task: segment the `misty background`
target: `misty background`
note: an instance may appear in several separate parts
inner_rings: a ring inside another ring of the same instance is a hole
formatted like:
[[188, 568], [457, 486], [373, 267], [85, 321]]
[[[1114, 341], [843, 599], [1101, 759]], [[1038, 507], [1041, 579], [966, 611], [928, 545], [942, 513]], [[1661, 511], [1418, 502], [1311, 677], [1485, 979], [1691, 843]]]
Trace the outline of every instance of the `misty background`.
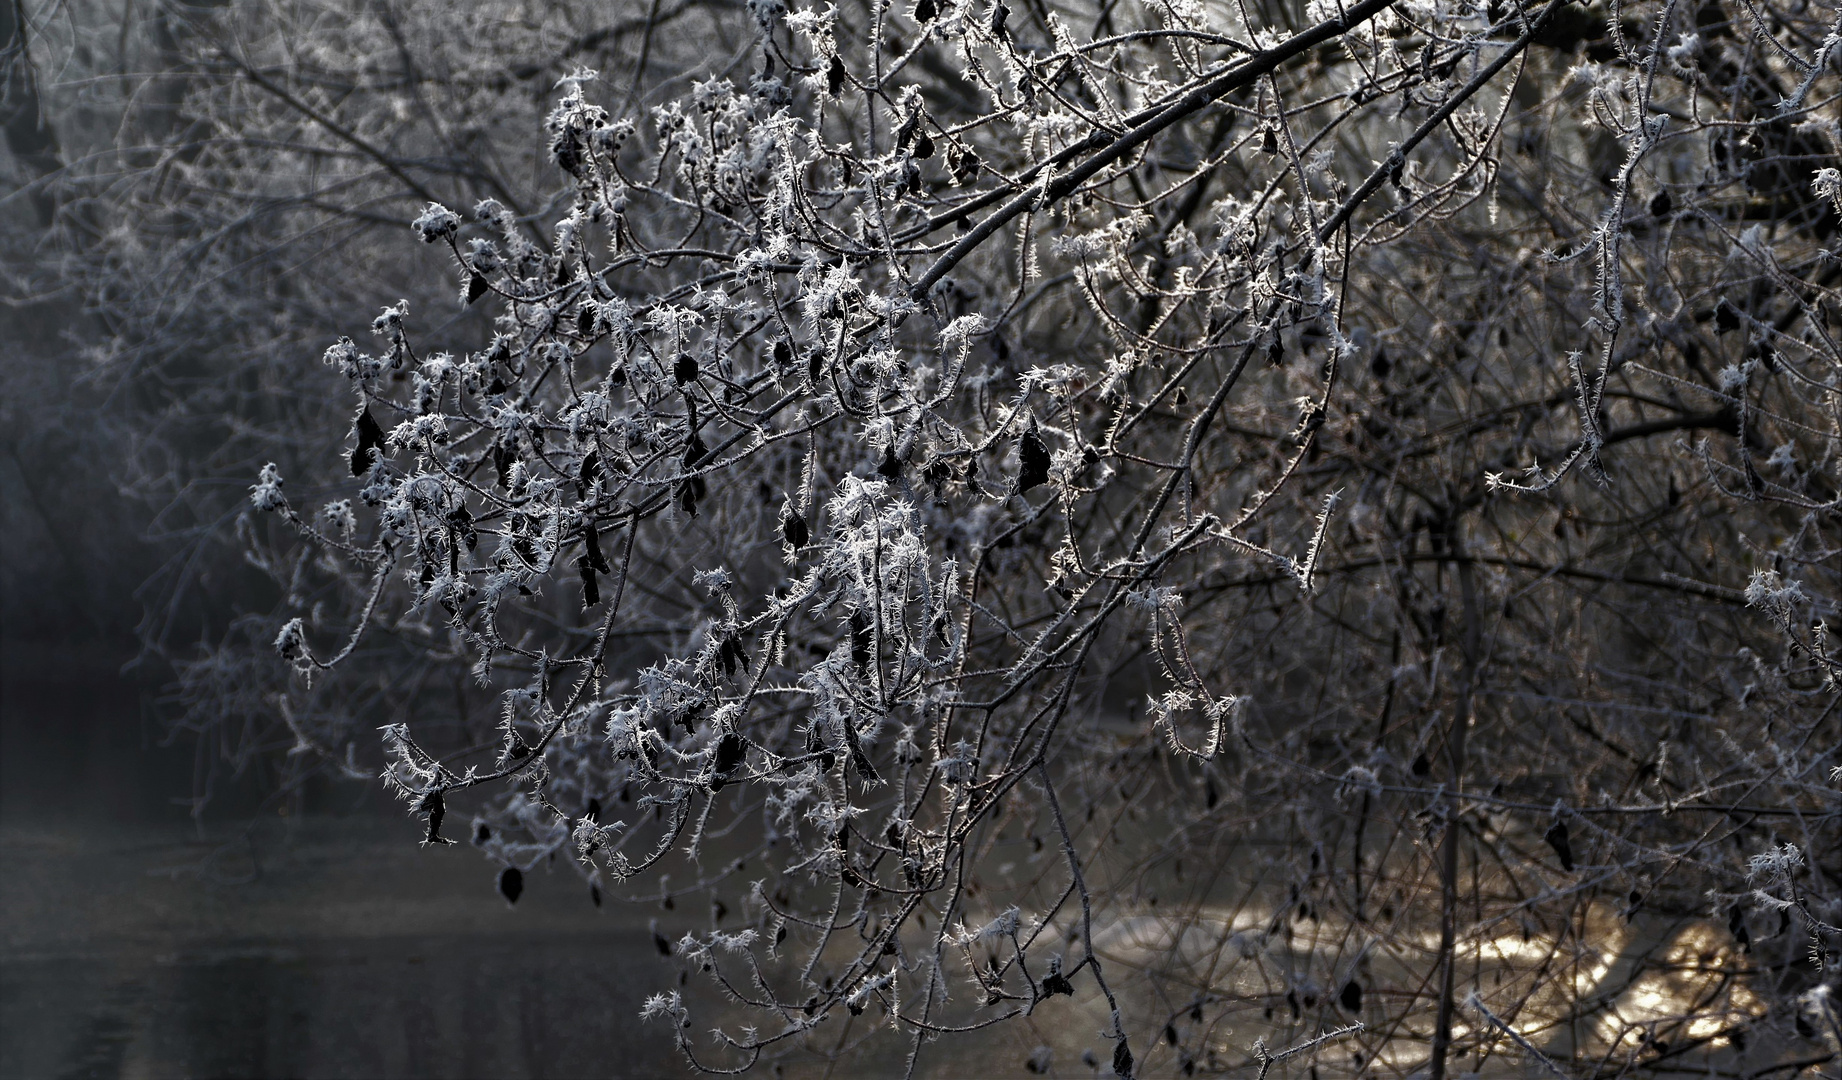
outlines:
[[[197, 510], [236, 508], [241, 462], [219, 459], [237, 417], [196, 412], [198, 384], [224, 375], [205, 339], [175, 344], [193, 357], [98, 365], [98, 349], [122, 332], [60, 261], [72, 255], [72, 232], [53, 227], [54, 212], [104, 234], [119, 206], [92, 218], [59, 202], [58, 174], [167, 135], [177, 97], [160, 70], [184, 65], [175, 35], [197, 7], [127, 3], [0, 5], [4, 90], [0, 160], [0, 381], [0, 889], [0, 1076], [608, 1076], [611, 1061], [631, 1076], [681, 1073], [669, 1045], [635, 1030], [642, 985], [631, 966], [656, 958], [643, 917], [593, 906], [573, 873], [534, 874], [516, 911], [492, 891], [493, 869], [468, 848], [418, 849], [416, 826], [370, 784], [319, 779], [289, 786], [253, 758], [240, 774], [211, 743], [174, 732], [173, 657], [224, 632], [256, 577], [198, 562], [223, 556], [223, 522]], [[325, 340], [300, 339], [277, 362], [316, 366]], [[189, 574], [184, 595], [161, 594], [174, 574]], [[383, 273], [358, 288], [395, 297]]]

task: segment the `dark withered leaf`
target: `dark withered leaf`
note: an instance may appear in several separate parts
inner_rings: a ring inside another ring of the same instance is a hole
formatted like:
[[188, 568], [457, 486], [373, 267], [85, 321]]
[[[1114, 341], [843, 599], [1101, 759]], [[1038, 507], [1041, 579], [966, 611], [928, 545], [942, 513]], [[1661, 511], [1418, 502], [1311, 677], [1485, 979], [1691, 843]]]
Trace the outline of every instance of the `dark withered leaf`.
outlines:
[[580, 464], [576, 480], [578, 498], [586, 498], [588, 490], [597, 478], [599, 474], [599, 460], [598, 451], [592, 450], [583, 458]]
[[1049, 481], [1050, 452], [1039, 434], [1037, 424], [1033, 420], [1030, 427], [1021, 437], [1018, 450], [1020, 467], [1016, 491], [1021, 494]]
[[513, 866], [507, 866], [498, 874], [497, 885], [498, 892], [511, 904], [516, 904], [523, 891], [524, 885], [522, 871]]
[[439, 789], [426, 793], [419, 806], [419, 810], [426, 815], [427, 833], [423, 844], [428, 845], [444, 845], [454, 843], [439, 834], [445, 813], [445, 799]]
[[467, 305], [471, 305], [488, 292], [489, 288], [487, 281], [484, 276], [476, 273], [471, 273], [468, 278], [467, 289]]
[[651, 933], [653, 942], [660, 955], [670, 957], [673, 951], [671, 942], [655, 928]]
[[695, 381], [699, 376], [699, 366], [695, 357], [688, 353], [680, 353], [674, 364], [673, 375], [675, 382], [681, 385]]
[[583, 590], [583, 606], [585, 610], [596, 607], [601, 601], [595, 568], [592, 561], [587, 555], [576, 560]]
[[1544, 839], [1555, 852], [1564, 871], [1572, 871], [1575, 867], [1568, 829], [1564, 821], [1555, 821], [1544, 834]]
[[840, 56], [834, 54], [828, 67], [827, 74], [827, 83], [828, 93], [835, 98], [841, 93], [846, 79], [846, 71]]
[[1058, 971], [1047, 974], [1042, 982], [1042, 991], [1045, 996], [1059, 995], [1072, 996], [1074, 991], [1071, 981]]
[[1728, 929], [1735, 939], [1744, 947], [1750, 946], [1750, 933], [1745, 921], [1745, 914], [1743, 908], [1736, 904], [1730, 911], [1728, 922]]
[[1339, 995], [1339, 1002], [1345, 1011], [1352, 1013], [1361, 1013], [1363, 998], [1363, 988], [1353, 977], [1344, 986]]
[[871, 622], [862, 611], [852, 611], [849, 623], [851, 639], [851, 659], [861, 672], [870, 664], [873, 643]]
[[585, 306], [579, 312], [577, 322], [578, 333], [581, 337], [589, 338], [594, 336], [596, 315], [593, 309]]
[[773, 347], [773, 359], [777, 368], [784, 368], [791, 364], [793, 357], [792, 347], [788, 339], [783, 337], [776, 340]]
[[1431, 772], [1431, 764], [1424, 752], [1420, 752], [1413, 760], [1410, 767], [1411, 774], [1417, 777], [1425, 777]]
[[925, 25], [933, 21], [938, 16], [938, 8], [936, 0], [918, 0], [913, 13], [917, 23]]
[[804, 519], [797, 514], [789, 512], [782, 521], [782, 535], [786, 542], [794, 548], [799, 548], [808, 543], [810, 538], [809, 529]]
[[[962, 184], [968, 183], [977, 178], [980, 163], [980, 159], [976, 153], [971, 151], [966, 151], [961, 156], [958, 162], [953, 168], [955, 180]], [[959, 222], [963, 225], [969, 224], [966, 218], [961, 218]]]
[[847, 718], [843, 722], [845, 736], [852, 763], [858, 772], [861, 780], [867, 783], [880, 783], [882, 779], [863, 749], [860, 738], [854, 724]]
[[885, 447], [884, 455], [876, 471], [878, 475], [892, 481], [898, 479], [901, 474], [901, 465], [895, 454], [893, 444]]
[[477, 549], [478, 541], [478, 533], [472, 522], [472, 515], [463, 505], [449, 514], [449, 522], [460, 542], [463, 542], [470, 551]]
[[677, 494], [677, 502], [680, 509], [690, 515], [695, 516], [697, 512], [697, 505], [698, 499], [697, 486], [700, 478], [692, 477], [681, 482], [678, 487]]
[[583, 816], [589, 821], [599, 823], [602, 808], [599, 799], [595, 797], [590, 797], [587, 801]]
[[492, 453], [498, 487], [507, 490], [510, 486], [510, 476], [511, 466], [516, 457], [513, 448], [502, 442], [494, 446]]
[[1724, 299], [1718, 303], [1715, 312], [1715, 323], [1718, 332], [1723, 333], [1731, 332], [1740, 329], [1741, 321], [1738, 311]]
[[354, 425], [358, 440], [350, 460], [352, 475], [361, 476], [370, 468], [385, 443], [384, 433], [366, 405], [360, 412]]
[[1128, 1040], [1122, 1037], [1116, 1046], [1113, 1055], [1113, 1070], [1120, 1077], [1131, 1080], [1134, 1059], [1129, 1047]]
[[1651, 216], [1661, 218], [1668, 216], [1673, 211], [1673, 201], [1668, 190], [1660, 190], [1653, 196], [1648, 205], [1648, 210]]
[[725, 677], [733, 677], [737, 670], [746, 668], [746, 655], [736, 637], [728, 637], [721, 642], [718, 649], [718, 661], [724, 672]]
[[713, 769], [719, 773], [729, 773], [741, 764], [745, 756], [746, 744], [740, 736], [732, 732], [725, 734], [717, 743]]
[[612, 574], [612, 568], [599, 548], [599, 534], [591, 518], [584, 527], [585, 556], [593, 570], [603, 574]]

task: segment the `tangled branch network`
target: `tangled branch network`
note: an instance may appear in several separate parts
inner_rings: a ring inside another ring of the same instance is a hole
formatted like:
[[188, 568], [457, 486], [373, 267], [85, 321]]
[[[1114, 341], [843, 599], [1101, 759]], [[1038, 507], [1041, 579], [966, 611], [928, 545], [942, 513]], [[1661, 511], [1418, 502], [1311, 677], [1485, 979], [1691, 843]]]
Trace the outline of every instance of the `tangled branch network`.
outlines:
[[[1515, 981], [1465, 990], [1462, 951], [1539, 929], [1560, 956], [1587, 894], [1661, 898], [1670, 866], [1704, 860], [1723, 806], [1774, 790], [1779, 811], [1822, 799], [1800, 748], [1770, 763], [1733, 746], [1702, 775], [1625, 732], [1582, 734], [1577, 777], [1467, 743], [1467, 731], [1585, 696], [1564, 625], [1516, 630], [1511, 607], [1563, 580], [1763, 607], [1828, 682], [1835, 662], [1804, 619], [1813, 598], [1772, 577], [1744, 595], [1679, 573], [1594, 569], [1529, 525], [1566, 476], [1616, 483], [1612, 447], [1660, 433], [1739, 426], [1737, 463], [1700, 444], [1707, 482], [1742, 503], [1774, 498], [1833, 524], [1836, 502], [1789, 468], [1760, 479], [1743, 439], [1784, 419], [1746, 394], [1781, 364], [1818, 403], [1840, 400], [1814, 369], [1838, 358], [1822, 306], [1835, 277], [1783, 285], [1780, 314], [1758, 292], [1744, 323], [1772, 357], [1716, 379], [1714, 406], [1684, 407], [1659, 367], [1634, 391], [1641, 359], [1699, 334], [1691, 306], [1724, 272], [1783, 279], [1834, 224], [1836, 124], [1812, 112], [1835, 90], [1836, 33], [1768, 55], [1800, 76], [1774, 107], [1736, 120], [1756, 160], [1798, 157], [1780, 249], [1754, 227], [1702, 263], [1643, 245], [1690, 211], [1636, 194], [1726, 69], [1677, 3], [1617, 8], [1555, 101], [1526, 100], [1523, 80], [1578, 24], [1577, 6], [1313, 0], [1296, 26], [1192, 2], [1095, 8], [940, 0], [851, 10], [750, 0], [748, 40], [722, 70], [685, 81], [650, 109], [585, 68], [561, 79], [544, 137], [561, 189], [546, 210], [426, 205], [412, 228], [455, 276], [457, 317], [386, 308], [368, 345], [342, 337], [324, 356], [355, 393], [350, 498], [297, 507], [272, 465], [251, 496], [306, 543], [251, 542], [298, 608], [273, 642], [299, 679], [285, 706], [348, 671], [418, 688], [383, 725], [384, 777], [443, 844], [458, 800], [511, 901], [527, 873], [561, 855], [602, 895], [661, 903], [709, 895], [710, 923], [657, 943], [706, 986], [715, 1044], [696, 1045], [689, 990], [648, 1002], [698, 1067], [739, 1071], [871, 1008], [907, 1040], [910, 1069], [933, 1037], [1032, 1017], [1096, 993], [1115, 1072], [1215, 1061], [1214, 1024], [1342, 1010], [1289, 1042], [1370, 1062], [1524, 1049], [1551, 1067], [1586, 1049], [1538, 1033], [1570, 1007]], [[1233, 874], [1198, 885], [1154, 972], [1117, 935], [1235, 832], [1292, 845], [1259, 886], [1271, 901], [1255, 921], [1209, 923]], [[1503, 161], [1504, 139], [1574, 108], [1606, 158], [1592, 227], [1575, 231]], [[349, 708], [288, 711], [297, 753], [353, 763]], [[1632, 701], [1664, 690], [1666, 655], [1631, 644], [1592, 654]], [[1833, 928], [1790, 869], [1755, 891], [1797, 915], [1831, 967]], [[1342, 951], [1272, 952], [1335, 911]], [[1501, 228], [1564, 231], [1571, 246], [1503, 251], [1489, 237]], [[1730, 859], [1713, 903], [1737, 912], [1761, 870]], [[1426, 305], [1451, 288], [1447, 319], [1387, 298], [1410, 264]], [[1430, 853], [1439, 925], [1416, 924], [1420, 849]], [[1472, 228], [1473, 250], [1415, 251], [1414, 236]], [[1509, 359], [1511, 324], [1571, 344]], [[1394, 1002], [1370, 993], [1389, 964], [1422, 973]], [[1721, 232], [1722, 185], [1701, 185], [1702, 237]], [[1724, 1033], [1764, 1014], [1730, 1002], [1703, 1010]], [[1653, 758], [1654, 798], [1611, 776]], [[1223, 956], [1261, 971], [1258, 988], [1222, 976]], [[1535, 280], [1578, 267], [1593, 280], [1572, 290]], [[1543, 468], [1536, 423], [1565, 437]], [[1160, 988], [1126, 1001], [1120, 971]]]

